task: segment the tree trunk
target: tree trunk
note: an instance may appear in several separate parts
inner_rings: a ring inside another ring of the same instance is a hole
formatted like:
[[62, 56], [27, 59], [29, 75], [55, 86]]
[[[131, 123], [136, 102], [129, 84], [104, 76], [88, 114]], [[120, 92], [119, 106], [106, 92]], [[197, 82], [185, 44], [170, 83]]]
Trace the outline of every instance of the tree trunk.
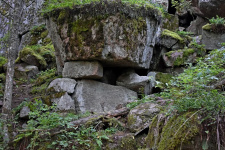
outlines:
[[19, 31], [19, 27], [21, 24], [21, 18], [22, 4], [22, 0], [17, 0], [15, 1], [14, 10], [12, 10], [12, 23], [10, 29], [10, 36], [9, 40], [10, 46], [9, 46], [7, 55], [8, 59], [7, 68], [6, 79], [4, 95], [3, 102], [2, 114], [2, 118], [6, 121], [6, 125], [5, 123], [3, 129], [4, 138], [4, 142], [7, 143], [9, 142], [9, 136], [7, 124], [11, 116], [11, 108], [12, 100], [13, 84], [14, 70], [15, 62], [18, 52], [18, 48], [20, 44]]

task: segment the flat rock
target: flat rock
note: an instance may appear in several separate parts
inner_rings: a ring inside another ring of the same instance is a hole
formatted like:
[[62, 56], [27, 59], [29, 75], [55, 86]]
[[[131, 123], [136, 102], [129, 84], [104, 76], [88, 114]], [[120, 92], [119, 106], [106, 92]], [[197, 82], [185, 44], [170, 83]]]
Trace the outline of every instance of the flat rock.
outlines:
[[133, 132], [137, 132], [138, 131], [150, 123], [153, 117], [155, 117], [156, 114], [160, 112], [160, 106], [158, 104], [150, 103], [152, 102], [148, 102], [141, 104], [137, 106], [130, 111], [128, 115], [128, 120], [127, 124], [129, 129]]
[[65, 94], [58, 98], [52, 99], [51, 101], [56, 104], [58, 109], [60, 110], [64, 110], [68, 111], [69, 110], [73, 110], [74, 112], [75, 108], [75, 104], [74, 101], [68, 93], [65, 93]]
[[63, 77], [66, 78], [73, 78], [78, 79], [76, 78], [85, 79], [99, 79], [103, 77], [103, 68], [101, 64], [99, 62], [95, 61], [91, 62], [87, 61], [74, 61], [72, 62], [66, 62], [63, 69]]
[[126, 72], [120, 76], [118, 78], [116, 84], [117, 82], [117, 85], [126, 87], [126, 88], [130, 89], [139, 93], [145, 93], [145, 88], [148, 84], [150, 80], [151, 79], [147, 76], [140, 76], [133, 71], [128, 71]]
[[99, 82], [90, 80], [80, 80], [82, 81], [78, 81], [75, 91], [75, 92], [72, 97], [75, 101], [76, 109], [77, 112], [84, 112], [88, 111], [93, 112], [103, 112], [113, 110], [119, 105], [130, 102], [136, 99], [137, 99], [137, 93], [128, 89], [124, 87], [118, 86], [109, 85], [104, 83]]
[[55, 92], [61, 92], [74, 93], [74, 90], [77, 83], [74, 79], [66, 78], [58, 78], [54, 80], [53, 80], [48, 87], [48, 90], [52, 90], [50, 89], [53, 88]]

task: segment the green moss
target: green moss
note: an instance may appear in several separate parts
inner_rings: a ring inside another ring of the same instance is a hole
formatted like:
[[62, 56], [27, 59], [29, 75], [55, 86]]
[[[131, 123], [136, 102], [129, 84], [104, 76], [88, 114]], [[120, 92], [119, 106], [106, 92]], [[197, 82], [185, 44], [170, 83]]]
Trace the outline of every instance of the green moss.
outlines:
[[169, 120], [167, 123], [163, 128], [161, 136], [162, 137], [158, 145], [158, 150], [167, 150], [172, 149], [179, 148], [180, 144], [187, 142], [192, 139], [195, 135], [199, 133], [199, 128], [198, 126], [199, 124], [197, 115], [193, 116], [191, 115], [194, 113], [190, 112], [188, 112], [184, 114], [179, 116], [175, 116], [169, 119]]
[[127, 136], [123, 138], [122, 137], [121, 145], [120, 146], [122, 150], [137, 150], [138, 149], [136, 141], [134, 137], [135, 136], [129, 135], [131, 136]]
[[[96, 17], [79, 19], [73, 22], [71, 21], [69, 24], [68, 32], [68, 36], [71, 36], [69, 43], [71, 48], [68, 50], [71, 50], [71, 54], [73, 54], [70, 59], [76, 60], [78, 58], [84, 58], [84, 59], [88, 57], [90, 58], [93, 57], [97, 58], [96, 57], [100, 56], [103, 50], [104, 46], [103, 24], [101, 21], [103, 19], [107, 17], [107, 15], [102, 15], [104, 16], [98, 16]], [[95, 27], [96, 33], [96, 34], [95, 38], [92, 38], [92, 27]], [[74, 47], [76, 47], [76, 50], [74, 50]]]
[[62, 9], [64, 10], [61, 10], [57, 19], [57, 21], [59, 24], [63, 24], [66, 19], [68, 18], [69, 14], [67, 10], [66, 9]]
[[120, 26], [124, 26], [122, 27], [126, 30], [124, 30], [124, 34], [126, 35], [125, 39], [126, 45], [125, 49], [128, 51], [135, 51], [139, 45], [140, 43], [136, 42], [138, 41], [138, 35], [141, 34], [142, 34], [142, 32], [146, 30], [147, 26], [145, 19], [142, 17], [136, 18], [138, 19], [127, 18], [124, 16], [123, 15], [121, 20], [125, 20], [124, 21], [123, 23], [122, 21]]
[[42, 32], [40, 36], [42, 40], [43, 39], [46, 38], [48, 34], [48, 30], [46, 30]]
[[168, 73], [157, 72], [156, 77], [155, 76], [156, 81], [159, 81], [160, 82], [157, 86], [163, 89], [167, 87], [167, 82], [168, 84], [171, 79], [172, 79], [172, 75]]
[[35, 26], [31, 29], [30, 34], [31, 32], [31, 39], [29, 45], [33, 45], [37, 44], [39, 40], [45, 41], [43, 40], [47, 37], [48, 33], [48, 32], [44, 24], [43, 24], [39, 26]]
[[[172, 117], [167, 120], [165, 125], [164, 126], [159, 126], [157, 122], [158, 122], [158, 117], [155, 118], [150, 126], [149, 134], [148, 135], [146, 139], [150, 148], [154, 148], [160, 150], [175, 150], [179, 149], [182, 144], [190, 142], [190, 140], [194, 138], [199, 132], [199, 125], [200, 123], [197, 115], [192, 112], [188, 112], [181, 115], [177, 115]], [[158, 129], [160, 135], [158, 135], [158, 139], [156, 139], [155, 133], [151, 133], [150, 131], [154, 130], [152, 129]], [[165, 120], [161, 120], [162, 124], [166, 121]], [[159, 127], [163, 128], [159, 130]]]
[[45, 32], [46, 28], [44, 24], [43, 24], [39, 26], [34, 26], [31, 30], [30, 32], [32, 36], [33, 34], [33, 36], [40, 35], [44, 30]]
[[25, 60], [28, 55], [34, 56], [37, 61], [38, 61], [42, 68], [45, 68], [47, 66], [47, 62], [53, 62], [55, 58], [54, 49], [53, 45], [51, 44], [49, 44], [45, 46], [33, 45], [35, 46], [28, 46], [24, 48], [24, 49], [19, 52], [19, 56], [16, 60], [16, 63], [18, 63], [22, 61], [24, 58]]
[[184, 57], [187, 57], [195, 52], [195, 50], [190, 48], [191, 49], [184, 49], [183, 54]]
[[25, 58], [30, 55], [35, 57], [38, 61], [40, 64], [41, 65], [45, 67], [47, 66], [47, 64], [44, 58], [38, 53], [33, 49], [30, 47], [25, 47], [24, 49], [19, 52], [19, 56], [16, 61], [17, 62], [18, 62], [22, 59]]
[[160, 130], [162, 130], [162, 125], [161, 127], [158, 123], [158, 115], [156, 115], [152, 120], [151, 125], [150, 123], [148, 135], [146, 138], [147, 147], [152, 147], [150, 148], [155, 149], [160, 139], [160, 135], [159, 134]]
[[176, 33], [166, 29], [164, 31], [163, 29], [162, 36], [165, 37], [163, 36], [167, 37], [171, 37], [178, 40], [182, 43], [184, 42], [184, 39], [182, 38]]
[[192, 48], [188, 48], [190, 49], [184, 49], [173, 51], [167, 52], [165, 55], [173, 61], [173, 66], [177, 66], [184, 65], [185, 61], [187, 60], [190, 55], [196, 52], [196, 50]]
[[4, 83], [6, 78], [6, 77], [4, 73], [1, 73], [0, 76], [0, 83]]
[[[3, 56], [0, 56], [0, 68], [2, 68], [7, 63], [7, 59], [4, 57]], [[0, 70], [1, 70], [1, 69]]]
[[51, 43], [52, 42], [51, 38], [45, 38], [43, 41], [43, 45], [47, 45]]
[[211, 28], [211, 24], [207, 24], [203, 26], [202, 29], [205, 30], [211, 30], [212, 26]]
[[177, 17], [174, 15], [168, 13], [164, 13], [163, 25], [161, 26], [165, 29], [167, 29], [173, 31], [177, 30], [177, 29], [179, 25], [179, 21], [178, 17]]

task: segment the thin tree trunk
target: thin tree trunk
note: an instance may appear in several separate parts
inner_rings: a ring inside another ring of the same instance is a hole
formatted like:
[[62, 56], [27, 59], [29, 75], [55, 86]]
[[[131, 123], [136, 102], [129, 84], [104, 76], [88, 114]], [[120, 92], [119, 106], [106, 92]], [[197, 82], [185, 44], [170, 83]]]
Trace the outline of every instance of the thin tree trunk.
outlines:
[[20, 12], [22, 11], [22, 0], [17, 0], [15, 1], [14, 10], [12, 10], [12, 22], [9, 33], [10, 33], [9, 43], [10, 45], [8, 49], [8, 53], [7, 55], [8, 59], [7, 68], [6, 78], [4, 96], [3, 100], [2, 117], [6, 122], [3, 127], [3, 130], [4, 142], [7, 143], [9, 142], [10, 138], [8, 130], [7, 124], [11, 116], [12, 95], [13, 89], [13, 81], [14, 73], [15, 61], [18, 53], [18, 49], [20, 44], [19, 33], [19, 27], [21, 24]]

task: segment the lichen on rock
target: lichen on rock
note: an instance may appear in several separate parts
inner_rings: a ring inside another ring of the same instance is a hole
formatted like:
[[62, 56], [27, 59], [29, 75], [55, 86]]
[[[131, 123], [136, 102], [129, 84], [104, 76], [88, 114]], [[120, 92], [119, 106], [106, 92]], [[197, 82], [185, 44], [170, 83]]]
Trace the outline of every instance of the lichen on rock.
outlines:
[[149, 148], [160, 150], [172, 150], [177, 149], [181, 147], [191, 141], [191, 139], [195, 138], [195, 136], [199, 134], [200, 130], [199, 125], [200, 124], [197, 113], [195, 112], [187, 112], [181, 115], [177, 115], [170, 117], [161, 116], [159, 115], [154, 118], [151, 125], [150, 124], [149, 130], [148, 137], [147, 135], [146, 141]]

